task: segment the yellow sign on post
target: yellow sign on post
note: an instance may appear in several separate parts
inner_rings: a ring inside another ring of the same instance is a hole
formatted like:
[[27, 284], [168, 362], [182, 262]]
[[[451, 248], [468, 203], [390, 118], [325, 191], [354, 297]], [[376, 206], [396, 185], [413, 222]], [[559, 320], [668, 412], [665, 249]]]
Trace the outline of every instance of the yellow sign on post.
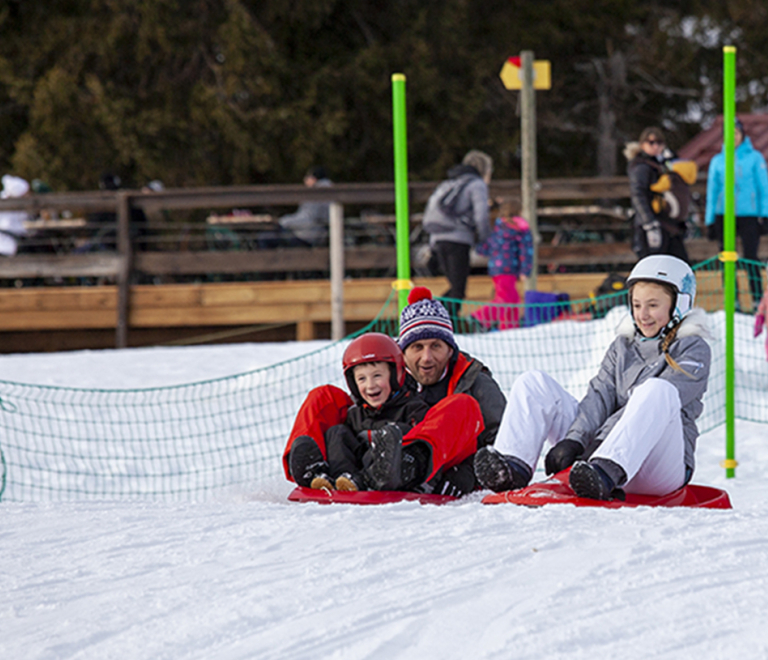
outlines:
[[[518, 90], [522, 89], [522, 81], [523, 75], [520, 57], [510, 57], [504, 64], [500, 73], [500, 77], [506, 89], [511, 90]], [[551, 88], [551, 63], [547, 60], [533, 61], [533, 88], [536, 90], [547, 90]]]

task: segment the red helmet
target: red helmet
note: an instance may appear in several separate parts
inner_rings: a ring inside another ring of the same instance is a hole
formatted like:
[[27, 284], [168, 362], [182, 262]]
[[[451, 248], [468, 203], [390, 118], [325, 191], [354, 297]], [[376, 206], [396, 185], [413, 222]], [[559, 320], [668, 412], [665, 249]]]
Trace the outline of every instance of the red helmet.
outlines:
[[393, 391], [400, 389], [405, 381], [405, 364], [403, 354], [400, 348], [392, 338], [382, 333], [372, 332], [361, 335], [353, 340], [346, 349], [343, 355], [343, 371], [350, 390], [359, 399], [359, 392], [353, 378], [352, 369], [359, 364], [375, 362], [387, 362], [393, 365], [391, 382]]

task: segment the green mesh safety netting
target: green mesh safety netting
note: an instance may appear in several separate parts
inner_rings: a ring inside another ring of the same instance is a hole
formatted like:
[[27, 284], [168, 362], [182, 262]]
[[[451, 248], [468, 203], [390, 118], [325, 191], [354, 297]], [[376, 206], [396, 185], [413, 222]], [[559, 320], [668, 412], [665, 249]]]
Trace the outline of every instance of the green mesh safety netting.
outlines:
[[[281, 455], [296, 413], [309, 389], [328, 382], [344, 387], [340, 361], [348, 339], [291, 360], [243, 374], [179, 386], [124, 390], [102, 390], [44, 386], [0, 381], [0, 497], [6, 501], [30, 501], [94, 499], [199, 500], [258, 489], [260, 483], [282, 476]], [[615, 334], [615, 328], [627, 312], [625, 291], [570, 301], [556, 295], [517, 306], [446, 300], [448, 307], [458, 314], [454, 323], [460, 347], [487, 365], [505, 392], [520, 373], [531, 368], [546, 370], [580, 399]], [[764, 276], [762, 263], [739, 261], [739, 310], [735, 316], [736, 418], [768, 424], [768, 371], [763, 338], [753, 338], [753, 306], [760, 298]], [[697, 265], [697, 305], [709, 312], [713, 361], [704, 411], [697, 424], [703, 433], [725, 422], [725, 375], [722, 263], [715, 259]], [[397, 302], [394, 294], [374, 321], [360, 332], [375, 330], [397, 336]]]

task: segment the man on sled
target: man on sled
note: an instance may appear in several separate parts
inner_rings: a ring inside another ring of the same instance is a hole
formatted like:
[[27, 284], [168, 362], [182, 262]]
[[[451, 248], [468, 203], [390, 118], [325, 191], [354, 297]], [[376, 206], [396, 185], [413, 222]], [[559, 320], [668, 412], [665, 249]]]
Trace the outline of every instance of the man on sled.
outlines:
[[[369, 335], [364, 335], [352, 342], [345, 353], [344, 372], [354, 399], [341, 389], [331, 385], [320, 386], [310, 392], [299, 411], [282, 458], [286, 477], [305, 487], [348, 489], [350, 480], [356, 489], [401, 490], [448, 495], [459, 497], [477, 488], [472, 461], [477, 448], [492, 444], [500, 423], [505, 403], [503, 394], [486, 367], [457, 348], [452, 323], [444, 305], [432, 299], [429, 289], [418, 287], [411, 292], [408, 305], [401, 314], [398, 342], [406, 368], [399, 377], [397, 355], [384, 356], [385, 351], [367, 359], [361, 345]], [[423, 404], [423, 411], [403, 420], [384, 418], [386, 401], [372, 406], [355, 382], [356, 365], [384, 361], [392, 372], [390, 399], [409, 399], [414, 410]], [[344, 463], [337, 461], [338, 448], [353, 461]]]

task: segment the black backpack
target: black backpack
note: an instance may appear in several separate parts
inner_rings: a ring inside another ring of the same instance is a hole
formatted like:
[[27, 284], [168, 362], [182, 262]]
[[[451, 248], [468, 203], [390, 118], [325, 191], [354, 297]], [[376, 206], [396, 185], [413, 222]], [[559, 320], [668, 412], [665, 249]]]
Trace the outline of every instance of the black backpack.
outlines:
[[600, 284], [590, 295], [590, 310], [593, 319], [603, 318], [607, 314], [609, 310], [617, 306], [627, 304], [627, 294], [626, 277], [612, 272]]

